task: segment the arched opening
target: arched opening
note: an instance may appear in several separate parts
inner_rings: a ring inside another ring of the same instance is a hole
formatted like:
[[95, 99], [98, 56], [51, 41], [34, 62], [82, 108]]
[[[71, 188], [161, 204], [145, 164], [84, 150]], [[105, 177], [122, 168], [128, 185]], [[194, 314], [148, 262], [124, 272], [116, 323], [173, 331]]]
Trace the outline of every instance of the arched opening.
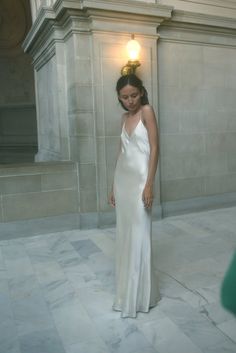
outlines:
[[0, 83], [1, 87], [0, 92], [0, 164], [14, 163], [33, 162], [35, 154], [37, 151], [37, 130], [35, 100], [34, 71], [31, 62], [31, 57], [22, 50], [22, 43], [31, 26], [32, 21], [29, 0], [1, 0], [0, 5]]

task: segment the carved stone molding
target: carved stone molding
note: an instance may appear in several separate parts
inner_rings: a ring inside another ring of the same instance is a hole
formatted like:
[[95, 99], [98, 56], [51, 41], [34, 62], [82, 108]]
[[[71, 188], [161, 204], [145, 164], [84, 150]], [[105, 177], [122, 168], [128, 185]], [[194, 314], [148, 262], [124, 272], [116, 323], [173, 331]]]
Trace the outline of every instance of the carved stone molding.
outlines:
[[157, 36], [156, 29], [163, 21], [170, 19], [173, 8], [168, 6], [140, 1], [118, 0], [57, 0], [53, 6], [45, 6], [41, 7], [37, 17], [32, 27], [23, 44], [24, 50], [33, 56], [45, 47], [49, 48], [49, 42], [60, 41], [73, 31], [80, 32], [93, 32], [98, 31], [124, 33], [133, 25], [135, 33], [139, 33]]
[[186, 11], [194, 13], [199, 13], [207, 15], [216, 16], [220, 16], [231, 19], [232, 18], [236, 19], [236, 2], [231, 0], [223, 0], [225, 1], [219, 0], [158, 0], [158, 2], [164, 5], [173, 6], [175, 10], [182, 11]]
[[236, 4], [235, 1], [229, 0], [223, 0], [225, 1], [219, 0], [180, 0], [178, 1], [193, 3], [204, 5], [215, 6], [226, 8], [236, 8]]

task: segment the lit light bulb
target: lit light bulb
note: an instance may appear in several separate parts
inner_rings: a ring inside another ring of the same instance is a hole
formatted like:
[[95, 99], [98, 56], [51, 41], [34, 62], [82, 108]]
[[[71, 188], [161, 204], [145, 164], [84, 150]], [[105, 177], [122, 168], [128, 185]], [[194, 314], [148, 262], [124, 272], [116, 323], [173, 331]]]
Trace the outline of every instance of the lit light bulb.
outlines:
[[131, 35], [131, 40], [127, 43], [126, 48], [129, 60], [128, 61], [126, 65], [122, 67], [121, 72], [121, 73], [123, 76], [131, 74], [135, 74], [136, 68], [140, 66], [141, 65], [138, 59], [139, 59], [139, 53], [141, 49], [141, 47], [139, 43], [134, 38], [134, 34]]
[[132, 61], [138, 60], [139, 56], [139, 54], [141, 47], [139, 43], [134, 38], [134, 36], [132, 36], [132, 39], [127, 43], [126, 47], [128, 54], [129, 59]]

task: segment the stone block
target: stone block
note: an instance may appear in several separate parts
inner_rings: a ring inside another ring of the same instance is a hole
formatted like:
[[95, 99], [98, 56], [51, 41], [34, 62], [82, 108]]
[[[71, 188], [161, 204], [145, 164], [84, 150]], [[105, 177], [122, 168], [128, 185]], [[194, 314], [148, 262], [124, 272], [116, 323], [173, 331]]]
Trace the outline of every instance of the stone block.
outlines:
[[[182, 133], [188, 134], [195, 133], [203, 133], [206, 129], [206, 113], [200, 110], [196, 111], [183, 111], [182, 114], [177, 112], [177, 117], [179, 114], [179, 131]], [[173, 126], [175, 125], [174, 123]]]
[[3, 218], [5, 222], [27, 219], [46, 217], [70, 213], [74, 213], [78, 212], [78, 208], [77, 195], [74, 190], [57, 190], [59, 191], [37, 192], [23, 194], [7, 195], [2, 196], [3, 210]]
[[226, 136], [226, 144], [227, 152], [231, 153], [235, 153], [236, 149], [236, 131], [234, 132], [229, 132]]
[[106, 152], [105, 137], [98, 137], [96, 140], [97, 157], [97, 163], [100, 164], [105, 164], [106, 162]]
[[41, 189], [41, 180], [40, 175], [24, 175], [20, 176], [8, 176], [0, 177], [0, 192], [2, 195], [11, 194], [25, 193], [29, 192], [40, 191]]
[[92, 83], [92, 71], [91, 60], [86, 58], [80, 58], [80, 57], [75, 59], [74, 65], [76, 65], [76, 73], [75, 80], [81, 85], [91, 85]]
[[79, 164], [79, 184], [80, 190], [96, 190], [96, 180], [97, 182], [96, 168], [95, 164]]
[[[192, 61], [189, 61], [189, 58], [184, 58], [182, 59], [181, 72], [180, 77], [181, 85], [184, 89], [189, 88], [199, 89], [199, 87], [203, 87], [204, 81], [204, 69], [201, 61], [200, 61], [197, 56], [196, 59], [192, 58]], [[192, 52], [191, 55], [192, 55], [196, 54], [199, 50], [200, 53], [200, 49], [193, 54]], [[197, 54], [201, 56], [201, 53]]]
[[230, 58], [234, 56], [232, 51], [229, 56], [229, 49], [220, 47], [211, 47], [203, 46], [203, 63], [205, 75], [204, 76], [204, 87], [208, 88], [217, 87], [225, 87], [227, 83], [227, 68], [231, 61]]
[[227, 166], [227, 154], [223, 152], [219, 153], [215, 152], [205, 156], [205, 163], [204, 161], [205, 167], [204, 166], [205, 171], [205, 175], [207, 176], [214, 175], [219, 175], [226, 174], [227, 172], [228, 167]]
[[225, 176], [222, 188], [223, 192], [227, 193], [228, 192], [235, 193], [236, 191], [236, 168], [234, 173], [231, 173]]
[[97, 210], [97, 194], [96, 190], [81, 190], [80, 193], [80, 212], [83, 213], [92, 212], [96, 212]]
[[112, 207], [111, 206], [108, 202], [108, 197], [110, 189], [109, 190], [106, 188], [99, 188], [98, 194], [99, 198], [99, 212], [110, 212], [112, 211]]
[[54, 190], [61, 189], [69, 189], [78, 190], [77, 177], [77, 175], [75, 171], [71, 172], [62, 172], [58, 173], [42, 174], [41, 177], [41, 187], [42, 191]]
[[236, 191], [236, 173], [231, 173], [233, 174], [217, 175], [207, 176], [206, 179], [206, 195], [212, 195], [228, 193], [235, 193]]
[[203, 66], [204, 72], [204, 78], [203, 87], [206, 88], [212, 88], [216, 87], [221, 88], [226, 86], [226, 79], [227, 81], [224, 64], [220, 64], [220, 62], [216, 63], [211, 62], [213, 63], [208, 63]]
[[85, 33], [81, 34], [78, 34], [76, 33], [73, 38], [74, 51], [73, 55], [74, 54], [76, 58], [85, 59], [91, 58], [90, 57], [91, 53], [91, 41], [92, 39], [90, 33], [86, 34]]
[[[118, 101], [116, 93], [112, 91], [107, 90], [106, 97], [106, 99], [104, 109], [104, 110], [105, 132], [106, 136], [119, 136], [121, 133], [121, 120], [122, 114], [120, 114], [120, 110], [118, 109], [120, 104]], [[123, 112], [124, 114], [124, 109]]]
[[113, 43], [111, 43], [111, 36], [109, 35], [105, 36], [103, 36], [100, 40], [101, 58], [102, 56], [103, 61], [106, 59], [112, 59], [114, 60], [124, 58], [127, 56], [124, 43], [118, 43], [113, 41]]
[[115, 210], [113, 209], [112, 211], [104, 212], [100, 212], [98, 216], [98, 224], [99, 228], [114, 227], [115, 223], [116, 223], [116, 219]]
[[3, 204], [2, 197], [0, 197], [0, 222], [3, 222]]
[[55, 162], [51, 161], [52, 162], [40, 162], [36, 163], [18, 164], [13, 164], [9, 165], [1, 166], [0, 171], [0, 177], [3, 176], [12, 176], [29, 175], [57, 173], [64, 172], [73, 171], [77, 168], [76, 167], [75, 163], [68, 161], [59, 162]]
[[205, 99], [203, 102], [202, 108], [208, 112], [212, 113], [218, 112], [222, 113], [222, 117], [224, 111], [227, 111], [229, 106], [232, 107], [232, 104], [235, 105], [233, 94], [231, 89], [229, 89], [218, 87], [212, 87], [214, 88], [207, 89], [203, 89], [204, 95], [205, 95]]
[[170, 154], [169, 156], [165, 157], [161, 157], [160, 161], [161, 181], [172, 180], [175, 178], [177, 179], [181, 178], [185, 178], [200, 177], [205, 175], [206, 169], [206, 157], [204, 154], [192, 153], [183, 153], [179, 155], [175, 154], [175, 155]]
[[227, 151], [227, 136], [225, 132], [221, 132], [223, 133], [211, 133], [206, 134], [206, 152], [210, 159], [210, 156], [217, 154], [225, 154]]
[[209, 195], [220, 194], [224, 192], [225, 175], [212, 175], [210, 176], [206, 176], [205, 180], [206, 190], [206, 195]]
[[101, 63], [102, 67], [102, 75], [103, 81], [105, 85], [107, 84], [111, 85], [111, 91], [114, 95], [115, 97], [116, 93], [116, 83], [120, 76], [120, 71], [122, 68], [127, 62], [127, 57], [125, 57], [122, 62], [120, 58], [109, 58], [103, 59]]
[[181, 45], [174, 43], [166, 43], [160, 42], [158, 45], [158, 57], [159, 69], [158, 74], [160, 86], [164, 85], [171, 86], [175, 86], [176, 89], [180, 88], [181, 82], [180, 80], [181, 76]]
[[109, 164], [108, 163], [106, 172], [107, 174], [107, 187], [108, 193], [111, 189], [114, 181], [115, 163], [111, 163], [113, 164]]
[[105, 128], [104, 109], [104, 105], [101, 103], [104, 101], [103, 86], [99, 85], [96, 85], [95, 88], [95, 97], [96, 112], [95, 117], [96, 125], [95, 130], [96, 128], [96, 136], [99, 137], [104, 137], [105, 135]]
[[113, 165], [115, 166], [119, 151], [119, 149], [120, 137], [111, 136], [107, 136], [105, 141], [106, 147], [106, 159], [107, 165]]
[[191, 178], [179, 179], [163, 181], [161, 183], [161, 196], [162, 202], [173, 201], [184, 199], [187, 199], [195, 197], [203, 196], [205, 192], [205, 185], [204, 181], [205, 181], [204, 177], [200, 177], [198, 178]]
[[180, 120], [181, 116], [180, 112], [169, 111], [165, 111], [159, 115], [159, 130], [163, 135], [168, 134], [175, 133], [179, 133], [180, 124]]
[[94, 137], [88, 136], [80, 136], [78, 137], [72, 137], [70, 138], [71, 146], [71, 159], [75, 161], [79, 161], [81, 163], [94, 163], [95, 161], [95, 144]]
[[81, 136], [79, 135], [85, 136], [89, 136], [94, 135], [94, 117], [93, 113], [89, 112], [82, 112], [78, 111], [77, 113], [69, 115], [69, 132], [70, 136]]
[[215, 107], [209, 107], [211, 106], [207, 107], [205, 117], [205, 131], [208, 133], [224, 133], [227, 129], [227, 125], [228, 121], [227, 120], [227, 115], [225, 118], [225, 114], [224, 111], [216, 110]]
[[107, 182], [107, 165], [105, 164], [97, 164], [97, 184], [99, 189], [107, 189], [111, 187]]
[[[231, 110], [231, 108], [229, 108], [227, 112], [226, 110], [224, 113], [224, 120], [225, 118], [227, 122], [227, 126], [226, 130], [229, 131], [236, 131], [236, 125], [235, 110]], [[236, 75], [235, 77], [235, 83], [236, 81]]]
[[180, 102], [180, 95], [179, 90], [175, 87], [177, 86], [167, 85], [161, 85], [159, 91], [159, 109], [160, 117], [163, 113], [170, 112], [182, 111], [182, 106]]
[[80, 229], [93, 229], [98, 227], [98, 216], [97, 212], [90, 212], [88, 213], [80, 213]]
[[175, 158], [175, 156], [181, 157], [186, 154], [190, 155], [195, 153], [196, 154], [201, 155], [205, 153], [205, 138], [204, 134], [164, 134], [160, 133], [160, 141], [161, 155], [164, 157], [170, 157]]
[[68, 101], [69, 113], [74, 113], [74, 112], [79, 110], [84, 111], [93, 111], [93, 95], [92, 86], [90, 85], [81, 85], [77, 83], [73, 83], [69, 85], [68, 92], [67, 91], [68, 97]]
[[227, 169], [229, 173], [235, 173], [236, 171], [236, 155], [231, 152], [232, 153], [228, 152], [227, 155]]

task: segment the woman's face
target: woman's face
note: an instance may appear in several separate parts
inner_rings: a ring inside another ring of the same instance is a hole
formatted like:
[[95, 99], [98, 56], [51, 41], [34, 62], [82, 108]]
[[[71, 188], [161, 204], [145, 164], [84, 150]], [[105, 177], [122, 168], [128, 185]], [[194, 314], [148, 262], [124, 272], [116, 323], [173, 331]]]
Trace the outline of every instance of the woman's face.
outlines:
[[139, 109], [141, 105], [141, 98], [143, 94], [142, 93], [138, 88], [130, 85], [125, 85], [119, 92], [118, 98], [123, 104], [127, 110], [134, 113], [139, 110]]

